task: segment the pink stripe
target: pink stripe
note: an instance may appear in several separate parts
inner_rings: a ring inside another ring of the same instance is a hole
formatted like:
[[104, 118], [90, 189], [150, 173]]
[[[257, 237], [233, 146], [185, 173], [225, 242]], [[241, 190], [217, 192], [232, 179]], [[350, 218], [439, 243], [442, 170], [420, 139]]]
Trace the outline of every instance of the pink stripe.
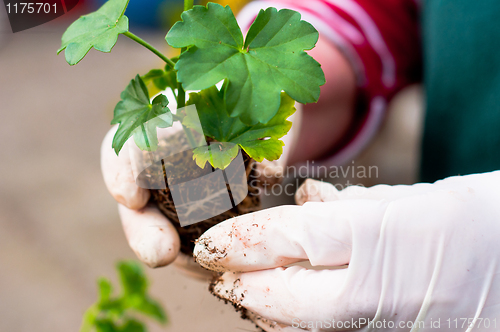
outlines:
[[345, 20], [340, 16], [330, 7], [323, 1], [309, 0], [305, 7], [303, 1], [291, 0], [276, 0], [276, 2], [280, 2], [287, 6], [291, 5], [301, 12], [307, 12], [313, 14], [316, 18], [315, 22], [318, 18], [323, 22], [327, 22], [327, 24], [333, 27], [336, 31], [341, 33], [351, 42], [355, 44], [362, 44], [365, 39], [360, 30], [349, 22]]
[[[340, 16], [322, 1], [310, 0], [309, 1], [306, 6], [297, 1], [289, 0], [276, 0], [272, 1], [255, 1], [246, 6], [240, 13], [238, 16], [239, 20], [247, 22], [250, 19], [251, 13], [256, 16], [259, 10], [268, 7], [274, 7], [278, 9], [286, 8], [298, 11], [304, 14], [309, 13], [313, 20], [309, 23], [318, 22], [325, 22], [333, 27], [338, 32], [344, 35], [344, 37], [354, 44], [362, 44], [365, 39], [362, 33], [354, 26]], [[251, 23], [247, 23], [249, 28]]]
[[349, 14], [360, 26], [368, 41], [380, 58], [383, 66], [382, 81], [386, 87], [390, 87], [394, 86], [396, 79], [396, 64], [394, 58], [388, 48], [376, 24], [361, 6], [356, 1], [334, 0], [325, 0]]

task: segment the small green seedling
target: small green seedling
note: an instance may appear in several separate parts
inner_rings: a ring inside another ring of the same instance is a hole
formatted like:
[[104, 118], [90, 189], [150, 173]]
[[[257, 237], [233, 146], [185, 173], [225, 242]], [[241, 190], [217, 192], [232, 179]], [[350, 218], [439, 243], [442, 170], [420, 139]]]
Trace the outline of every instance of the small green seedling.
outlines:
[[[317, 102], [325, 78], [320, 64], [304, 51], [313, 49], [318, 39], [318, 33], [312, 25], [302, 20], [300, 14], [292, 10], [269, 8], [260, 11], [245, 38], [230, 7], [212, 3], [205, 6], [193, 6], [193, 0], [185, 0], [181, 21], [175, 23], [166, 36], [167, 45], [181, 49], [180, 57], [168, 58], [145, 41], [130, 32], [128, 18], [124, 16], [129, 0], [110, 0], [95, 12], [81, 17], [71, 25], [63, 35], [61, 47], [58, 52], [65, 50], [66, 61], [71, 65], [75, 65], [84, 58], [91, 48], [104, 52], [110, 52], [121, 33], [150, 50], [165, 62], [164, 69], [154, 69], [142, 76], [137, 75], [121, 94], [121, 101], [115, 106], [113, 124], [120, 124], [112, 144], [117, 155], [131, 136], [141, 150], [153, 151], [158, 147], [157, 128], [169, 128], [175, 120], [181, 122], [192, 147], [198, 146], [193, 141], [192, 129], [220, 143], [196, 148], [193, 152], [193, 157], [201, 168], [209, 162], [213, 167], [223, 169], [238, 155], [239, 149], [243, 149], [250, 157], [257, 161], [278, 159], [282, 153], [284, 143], [280, 140], [289, 130], [292, 124], [286, 119], [295, 112], [294, 101], [302, 103]], [[152, 102], [148, 84], [158, 91], [171, 89], [177, 100], [178, 110], [186, 106], [186, 90], [200, 91], [189, 95], [188, 105], [195, 104], [200, 122], [193, 121], [194, 114], [183, 112], [171, 113], [166, 96], [159, 93]], [[218, 89], [215, 85], [222, 81], [222, 88]]]
[[149, 317], [162, 324], [166, 324], [167, 318], [165, 312], [160, 303], [150, 297], [147, 292], [149, 284], [140, 263], [133, 261], [122, 261], [117, 264], [117, 269], [119, 274], [122, 290], [120, 296], [113, 296], [113, 288], [111, 282], [105, 278], [98, 279], [99, 294], [99, 298], [97, 302], [88, 309], [84, 315], [83, 321], [80, 332], [146, 332], [147, 328], [141, 321], [137, 319], [137, 314]]

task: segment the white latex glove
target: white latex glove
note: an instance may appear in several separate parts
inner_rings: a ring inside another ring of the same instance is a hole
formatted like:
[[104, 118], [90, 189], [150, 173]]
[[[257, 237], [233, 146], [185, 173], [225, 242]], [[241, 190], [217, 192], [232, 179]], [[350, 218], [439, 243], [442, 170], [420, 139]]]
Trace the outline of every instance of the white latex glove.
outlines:
[[[251, 311], [250, 316], [258, 325], [269, 331], [297, 331], [293, 327], [302, 326], [305, 330], [422, 331], [500, 331], [500, 172], [447, 178], [432, 184], [418, 184], [411, 186], [377, 186], [366, 189], [351, 187], [339, 192], [329, 185], [308, 180], [296, 199], [303, 206], [283, 206], [238, 217], [215, 226], [203, 234], [195, 248], [195, 257], [200, 264], [215, 271], [226, 272], [214, 285], [215, 294]], [[308, 259], [312, 265], [332, 267], [350, 264], [344, 269], [309, 270], [297, 266], [281, 267]], [[334, 318], [336, 327], [341, 322], [351, 324], [341, 328], [328, 328]], [[358, 323], [364, 321], [373, 323], [361, 328]], [[475, 321], [475, 327], [468, 326]]]

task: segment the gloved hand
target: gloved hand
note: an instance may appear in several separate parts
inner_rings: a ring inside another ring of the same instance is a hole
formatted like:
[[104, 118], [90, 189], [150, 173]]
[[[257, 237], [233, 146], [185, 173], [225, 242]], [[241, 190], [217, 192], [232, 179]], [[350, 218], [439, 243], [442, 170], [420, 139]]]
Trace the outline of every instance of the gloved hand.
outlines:
[[[281, 139], [285, 142], [284, 151], [280, 159], [272, 162], [265, 161], [257, 165], [261, 182], [274, 183], [284, 174], [284, 168], [288, 165], [322, 156], [336, 146], [348, 129], [354, 114], [354, 101], [356, 93], [356, 78], [350, 64], [336, 47], [324, 38], [320, 38], [315, 48], [308, 53], [320, 62], [327, 78], [327, 82], [321, 89], [326, 91], [317, 103], [308, 105], [304, 113], [300, 104], [296, 104], [297, 111], [293, 116], [293, 126], [289, 133]], [[175, 260], [185, 271], [194, 271], [195, 275], [211, 276], [189, 257], [179, 253], [179, 239], [170, 222], [154, 207], [146, 207], [150, 195], [149, 190], [140, 188], [136, 185], [131, 166], [131, 160], [124, 148], [117, 157], [110, 145], [117, 127], [113, 127], [106, 136], [101, 146], [101, 166], [106, 186], [114, 198], [118, 201], [120, 214], [127, 238], [132, 249], [143, 262], [152, 267], [164, 266]], [[169, 98], [169, 104], [175, 109], [176, 101]]]
[[[179, 252], [180, 248], [180, 240], [177, 232], [169, 220], [155, 206], [147, 205], [150, 197], [150, 190], [141, 188], [136, 184], [129, 149], [125, 146], [117, 157], [112, 148], [112, 139], [117, 129], [116, 125], [106, 134], [101, 147], [101, 168], [106, 185], [109, 191], [118, 203], [120, 216], [125, 233], [130, 246], [140, 260], [151, 267], [159, 267], [167, 265], [173, 262], [186, 274], [199, 279], [211, 279], [213, 274], [197, 265], [192, 257]], [[293, 145], [293, 138], [296, 134], [299, 124], [300, 105], [296, 105], [298, 111], [294, 115], [294, 129], [282, 138], [287, 145], [281, 158], [276, 161], [258, 164], [257, 172], [260, 176], [260, 181], [276, 182], [283, 174], [283, 168], [288, 157], [289, 147]], [[164, 134], [173, 134], [183, 129], [177, 121], [171, 130], [162, 132]]]
[[180, 241], [179, 236], [174, 226], [157, 208], [148, 204], [150, 193], [148, 189], [144, 189], [137, 186], [133, 172], [128, 148], [124, 147], [117, 157], [112, 148], [112, 139], [117, 129], [115, 125], [106, 135], [101, 146], [101, 166], [104, 179], [108, 190], [118, 203], [119, 212], [125, 234], [130, 246], [140, 260], [151, 267], [159, 267], [167, 265], [173, 262], [187, 275], [201, 279], [208, 279], [212, 277], [212, 273], [202, 268], [194, 262], [193, 258], [184, 254], [180, 253]]
[[[350, 187], [340, 192], [328, 184], [308, 180], [298, 193], [296, 200], [302, 206], [282, 206], [238, 217], [215, 226], [202, 235], [195, 248], [195, 258], [201, 265], [214, 271], [225, 272], [212, 287], [216, 295], [250, 311], [249, 316], [267, 331], [296, 331], [293, 327], [316, 331], [337, 331], [352, 330], [375, 331], [471, 331], [474, 322], [474, 331], [499, 331], [500, 322], [500, 171], [446, 179], [432, 184], [418, 184], [411, 186], [377, 186], [370, 188]], [[347, 268], [316, 270], [284, 266], [308, 259], [313, 266], [337, 267], [348, 264]]]

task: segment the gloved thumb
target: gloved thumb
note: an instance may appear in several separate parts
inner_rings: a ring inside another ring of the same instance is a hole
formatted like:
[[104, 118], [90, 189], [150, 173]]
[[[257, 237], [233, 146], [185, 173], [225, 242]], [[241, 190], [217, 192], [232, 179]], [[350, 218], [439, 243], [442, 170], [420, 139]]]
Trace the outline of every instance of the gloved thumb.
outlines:
[[437, 186], [427, 183], [420, 183], [412, 185], [397, 185], [393, 186], [387, 185], [377, 185], [372, 187], [354, 186], [350, 186], [342, 190], [338, 190], [333, 184], [326, 182], [311, 179], [307, 179], [296, 192], [295, 200], [298, 205], [302, 205], [308, 202], [324, 202], [340, 200], [353, 200], [357, 199], [380, 200], [393, 201], [400, 198], [426, 193], [431, 190], [435, 190]]
[[369, 200], [347, 200], [322, 203], [311, 202], [301, 206], [282, 206], [253, 213], [227, 220], [211, 228], [200, 237], [194, 249], [194, 254], [198, 263], [208, 269], [219, 272], [232, 271], [245, 272], [266, 269], [283, 266], [308, 259], [312, 265], [341, 266], [349, 263], [352, 249], [352, 235], [353, 227], [372, 227], [377, 227], [378, 222], [382, 219], [386, 203]]

